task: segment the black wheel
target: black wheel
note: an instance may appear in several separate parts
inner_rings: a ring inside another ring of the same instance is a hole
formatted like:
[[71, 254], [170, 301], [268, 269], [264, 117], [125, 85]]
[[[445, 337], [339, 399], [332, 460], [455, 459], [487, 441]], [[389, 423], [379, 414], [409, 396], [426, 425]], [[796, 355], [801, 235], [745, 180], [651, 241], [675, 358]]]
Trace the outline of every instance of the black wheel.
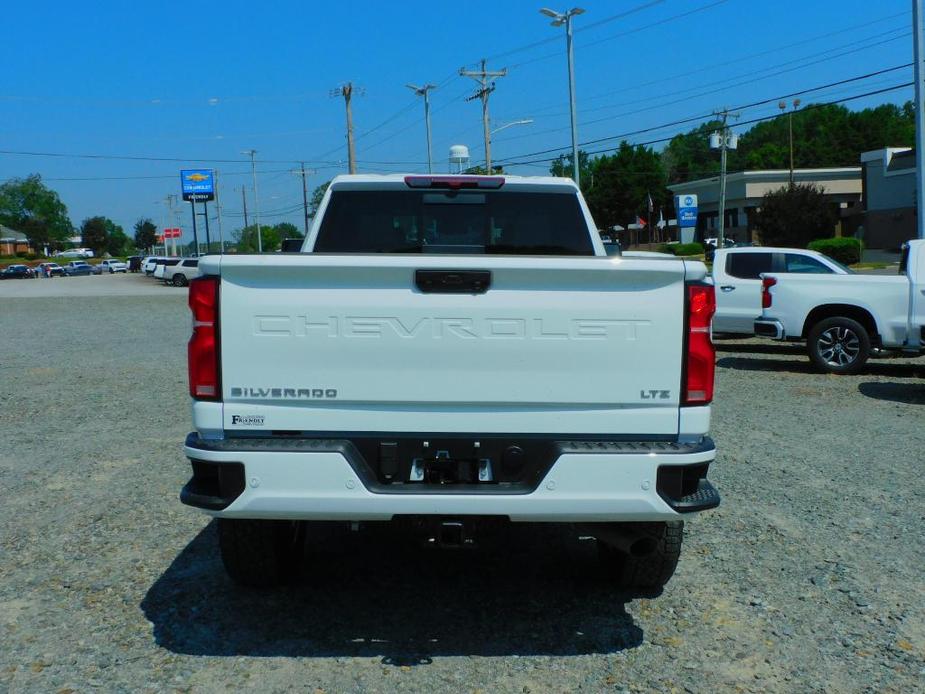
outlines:
[[109, 272], [110, 274], [114, 274], [116, 272], [111, 268], [109, 268]]
[[624, 547], [618, 548], [599, 538], [598, 545], [601, 563], [610, 580], [614, 580], [619, 588], [659, 589], [669, 582], [675, 571], [680, 557], [683, 537], [683, 521], [671, 521], [669, 522], [629, 523], [617, 525], [632, 529], [634, 535], [639, 537], [633, 542], [632, 551]]
[[866, 329], [855, 320], [845, 317], [831, 317], [816, 323], [809, 332], [807, 340], [807, 349], [811, 362], [823, 372], [846, 375], [858, 373], [867, 362], [871, 352], [870, 338]]
[[295, 574], [302, 555], [304, 536], [304, 524], [296, 521], [258, 520], [254, 519], [218, 519], [218, 529], [220, 552], [226, 571], [235, 582], [249, 587], [269, 587], [274, 586], [290, 578]]
[[188, 283], [187, 278], [182, 274], [178, 274], [174, 276], [173, 281], [174, 286], [179, 287], [185, 287]]

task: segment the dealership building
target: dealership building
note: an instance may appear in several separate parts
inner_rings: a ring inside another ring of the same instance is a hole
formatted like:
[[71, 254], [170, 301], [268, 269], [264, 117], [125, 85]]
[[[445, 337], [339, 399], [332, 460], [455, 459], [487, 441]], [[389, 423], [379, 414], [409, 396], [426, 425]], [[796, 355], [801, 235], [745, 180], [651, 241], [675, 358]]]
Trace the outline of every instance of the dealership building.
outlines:
[[[737, 241], [757, 241], [755, 215], [765, 194], [789, 185], [791, 174], [789, 169], [779, 170], [747, 171], [730, 173], [726, 176], [725, 238]], [[821, 188], [839, 217], [835, 235], [854, 235], [861, 221], [863, 184], [861, 167], [845, 167], [841, 168], [795, 169], [792, 173], [794, 184], [813, 184]], [[718, 235], [720, 176], [715, 176], [667, 186], [674, 195], [697, 195], [699, 205], [695, 239], [701, 240]]]

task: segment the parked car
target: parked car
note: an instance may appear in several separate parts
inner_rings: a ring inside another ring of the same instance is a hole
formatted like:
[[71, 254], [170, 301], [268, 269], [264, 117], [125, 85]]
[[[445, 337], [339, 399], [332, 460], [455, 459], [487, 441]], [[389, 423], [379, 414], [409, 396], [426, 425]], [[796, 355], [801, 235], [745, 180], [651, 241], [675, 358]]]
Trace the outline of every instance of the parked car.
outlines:
[[58, 263], [52, 262], [42, 262], [36, 268], [37, 274], [46, 277], [65, 276], [65, 270]]
[[713, 331], [717, 333], [754, 335], [754, 322], [761, 314], [762, 273], [833, 274], [842, 275], [854, 272], [834, 260], [818, 252], [802, 249], [762, 247], [725, 247], [715, 251], [712, 274], [716, 290], [716, 300], [717, 306], [713, 321]]
[[165, 272], [167, 268], [175, 266], [180, 262], [181, 258], [157, 258], [156, 264], [153, 276], [157, 279], [165, 280]]
[[164, 265], [164, 282], [178, 287], [187, 286], [191, 280], [201, 275], [198, 267], [200, 258], [185, 258], [173, 266]]
[[102, 274], [102, 270], [97, 266], [91, 265], [85, 261], [71, 261], [64, 266], [65, 276], [98, 275]]
[[85, 259], [94, 257], [94, 254], [92, 250], [87, 248], [76, 248], [55, 253], [53, 257], [70, 258], [80, 258]]
[[142, 264], [141, 268], [145, 275], [149, 276], [153, 275], [157, 265], [158, 256], [147, 256], [142, 260]]
[[128, 269], [128, 265], [124, 262], [112, 259], [105, 259], [100, 262], [98, 266], [103, 271], [107, 271], [111, 274], [118, 272], [127, 273]]
[[904, 246], [899, 275], [825, 274], [790, 275], [774, 272], [762, 276], [762, 311], [754, 326], [757, 335], [778, 340], [805, 341], [808, 355], [814, 366], [824, 372], [836, 374], [855, 374], [863, 368], [873, 348], [898, 351], [913, 356], [925, 353], [925, 240], [911, 240]]
[[0, 279], [25, 279], [34, 277], [34, 271], [28, 266], [19, 264], [9, 266], [2, 271], [0, 271]]

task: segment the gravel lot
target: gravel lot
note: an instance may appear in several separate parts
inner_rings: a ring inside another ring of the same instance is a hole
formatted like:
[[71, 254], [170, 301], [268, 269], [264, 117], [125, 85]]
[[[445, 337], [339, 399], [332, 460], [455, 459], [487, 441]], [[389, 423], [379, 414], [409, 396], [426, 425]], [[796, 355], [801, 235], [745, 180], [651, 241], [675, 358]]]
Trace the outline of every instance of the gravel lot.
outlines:
[[102, 297], [184, 295], [188, 292], [185, 288], [174, 288], [152, 278], [144, 278], [136, 274], [125, 273], [107, 274], [98, 275], [67, 277], [41, 278], [22, 280], [7, 280], [0, 282], [0, 299], [13, 298]]
[[[721, 507], [688, 523], [684, 557], [673, 581], [658, 598], [615, 593], [596, 575], [593, 549], [558, 532], [515, 533], [515, 548], [485, 548], [473, 553], [431, 552], [387, 538], [361, 536], [307, 555], [299, 584], [265, 594], [238, 590], [223, 575], [209, 519], [179, 504], [176, 494], [189, 475], [180, 445], [189, 427], [185, 379], [185, 343], [189, 328], [184, 294], [132, 276], [2, 283], [0, 428], [0, 691], [224, 691], [228, 690], [545, 692], [572, 691], [922, 691], [925, 680], [925, 477], [922, 473], [925, 442], [925, 360], [876, 360], [861, 377], [815, 375], [798, 348], [751, 341], [721, 341], [713, 432], [721, 454], [710, 475], [725, 498]], [[74, 286], [84, 282], [119, 282], [145, 296], [14, 298], [15, 285]]]

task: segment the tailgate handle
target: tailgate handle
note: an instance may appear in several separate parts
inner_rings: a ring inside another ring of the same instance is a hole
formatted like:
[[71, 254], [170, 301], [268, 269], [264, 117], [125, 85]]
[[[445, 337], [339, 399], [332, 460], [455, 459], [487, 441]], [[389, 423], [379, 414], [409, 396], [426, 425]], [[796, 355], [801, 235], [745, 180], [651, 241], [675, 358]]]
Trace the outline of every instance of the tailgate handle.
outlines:
[[419, 270], [415, 271], [415, 286], [424, 293], [481, 294], [487, 292], [491, 285], [491, 272], [482, 270]]

